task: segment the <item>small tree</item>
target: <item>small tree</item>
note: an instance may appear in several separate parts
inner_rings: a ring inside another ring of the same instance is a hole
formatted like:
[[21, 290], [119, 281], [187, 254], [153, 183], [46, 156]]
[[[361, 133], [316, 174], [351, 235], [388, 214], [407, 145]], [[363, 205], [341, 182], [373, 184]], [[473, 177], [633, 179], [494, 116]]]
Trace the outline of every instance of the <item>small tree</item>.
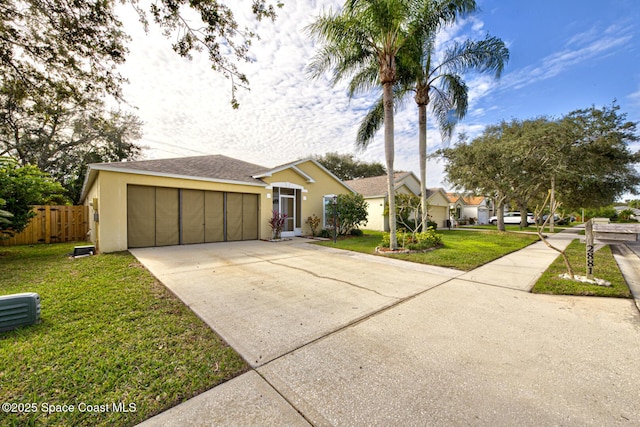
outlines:
[[306, 223], [309, 224], [312, 234], [313, 237], [317, 236], [317, 232], [318, 228], [319, 227], [321, 222], [321, 218], [320, 218], [314, 214], [312, 214], [312, 215], [308, 217]]
[[[558, 252], [562, 255], [567, 271], [568, 276], [573, 280], [574, 278], [574, 273], [568, 257], [565, 252], [565, 250], [561, 250], [547, 241], [546, 237], [543, 233], [544, 228], [546, 227], [550, 220], [555, 214], [560, 205], [559, 201], [554, 201], [550, 206], [550, 213], [542, 224], [536, 223], [537, 234], [546, 246]], [[535, 218], [541, 218], [544, 208], [548, 203], [551, 196], [551, 191], [549, 191], [547, 197], [541, 207], [536, 207], [535, 214]]]
[[358, 229], [360, 225], [366, 225], [368, 213], [367, 210], [367, 203], [361, 194], [339, 194], [337, 202], [337, 225], [339, 234], [344, 235], [348, 233], [353, 229]]
[[[421, 217], [421, 198], [417, 196], [409, 194], [395, 194], [396, 218], [396, 224], [398, 231], [403, 229], [412, 233], [416, 233], [422, 229]], [[385, 216], [388, 216], [389, 210], [389, 205], [386, 203], [384, 212]]]
[[276, 210], [272, 210], [272, 216], [269, 221], [269, 224], [272, 230], [272, 239], [281, 239], [281, 233], [284, 227], [287, 215]]
[[41, 204], [63, 204], [68, 201], [63, 197], [64, 190], [60, 184], [52, 180], [48, 175], [31, 165], [19, 166], [17, 162], [7, 157], [0, 157], [0, 199], [4, 200], [6, 204], [3, 210], [13, 215], [10, 224], [0, 221], [0, 233], [11, 235], [24, 230], [34, 215], [31, 206]]
[[6, 200], [0, 199], [0, 229], [8, 228], [11, 224], [12, 223], [11, 219], [14, 215], [3, 209], [6, 204]]

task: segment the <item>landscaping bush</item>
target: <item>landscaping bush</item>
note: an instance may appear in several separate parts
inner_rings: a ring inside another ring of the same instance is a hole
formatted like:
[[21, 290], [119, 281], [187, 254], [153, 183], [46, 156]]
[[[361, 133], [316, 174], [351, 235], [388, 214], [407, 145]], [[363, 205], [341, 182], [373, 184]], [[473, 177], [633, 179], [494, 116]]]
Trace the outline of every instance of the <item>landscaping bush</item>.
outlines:
[[338, 212], [338, 223], [339, 233], [342, 235], [353, 229], [357, 229], [361, 225], [366, 225], [368, 212], [367, 211], [367, 203], [361, 194], [340, 194], [338, 197], [338, 204], [337, 208]]
[[618, 214], [613, 206], [608, 206], [592, 209], [587, 209], [585, 212], [585, 216], [588, 218], [608, 218], [613, 220], [617, 219]]
[[333, 230], [323, 229], [322, 229], [319, 234], [319, 237], [326, 238], [332, 238], [333, 236]]
[[314, 213], [312, 215], [308, 217], [306, 223], [309, 224], [312, 234], [315, 237], [317, 234], [317, 230], [320, 225], [321, 221], [321, 218], [317, 217]]
[[353, 236], [357, 236], [359, 237], [364, 235], [363, 231], [359, 229], [352, 229], [350, 232], [351, 235]]
[[[436, 233], [434, 229], [430, 228], [426, 232], [414, 233], [398, 232], [397, 235], [398, 246], [403, 249], [416, 250], [425, 250], [442, 244], [442, 235]], [[389, 233], [385, 233], [381, 245], [383, 247], [390, 247], [390, 242]]]

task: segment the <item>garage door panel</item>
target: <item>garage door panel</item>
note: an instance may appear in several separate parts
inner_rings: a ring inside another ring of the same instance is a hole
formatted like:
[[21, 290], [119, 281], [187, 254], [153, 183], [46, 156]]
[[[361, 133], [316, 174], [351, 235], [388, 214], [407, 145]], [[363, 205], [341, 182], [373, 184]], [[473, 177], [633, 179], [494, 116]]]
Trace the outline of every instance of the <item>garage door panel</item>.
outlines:
[[159, 187], [151, 186], [127, 185], [127, 219], [128, 247], [132, 248], [227, 241], [252, 240], [259, 238], [259, 195], [244, 193], [230, 193], [211, 191]]
[[243, 201], [242, 214], [243, 225], [242, 236], [242, 240], [254, 240], [258, 239], [258, 196], [253, 194], [242, 194]]
[[179, 244], [179, 190], [174, 188], [168, 188], [156, 187], [155, 215], [156, 219], [156, 246], [162, 246], [175, 245]]
[[205, 191], [205, 243], [216, 242], [220, 242], [224, 241], [224, 192]]
[[198, 190], [189, 190], [182, 190], [182, 208], [181, 212], [182, 226], [182, 244], [204, 243], [204, 238], [205, 223], [204, 214], [204, 191]]
[[243, 198], [241, 193], [226, 193], [226, 221], [227, 241], [238, 241], [243, 239], [242, 235], [243, 221], [242, 211], [243, 203]]
[[155, 207], [156, 203], [155, 199], [156, 193], [155, 188], [143, 186], [129, 185], [127, 188], [127, 230], [128, 246], [132, 248], [142, 247], [155, 246], [155, 232], [156, 228], [155, 221]]

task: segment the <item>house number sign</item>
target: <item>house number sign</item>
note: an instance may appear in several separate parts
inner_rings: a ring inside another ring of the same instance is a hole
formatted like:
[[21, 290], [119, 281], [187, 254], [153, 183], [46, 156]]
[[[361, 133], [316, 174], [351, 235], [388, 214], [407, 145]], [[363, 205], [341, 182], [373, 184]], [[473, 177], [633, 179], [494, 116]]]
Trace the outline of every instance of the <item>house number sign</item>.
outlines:
[[594, 261], [594, 245], [593, 224], [590, 219], [586, 224], [585, 228], [586, 240], [586, 270], [588, 279], [593, 279]]

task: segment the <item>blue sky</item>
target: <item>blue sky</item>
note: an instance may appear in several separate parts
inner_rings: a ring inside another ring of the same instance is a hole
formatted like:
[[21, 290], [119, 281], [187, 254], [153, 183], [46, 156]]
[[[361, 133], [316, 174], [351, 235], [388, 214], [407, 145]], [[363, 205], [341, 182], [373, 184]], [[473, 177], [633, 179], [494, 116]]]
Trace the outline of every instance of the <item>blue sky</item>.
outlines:
[[[381, 132], [365, 152], [355, 152], [354, 139], [360, 120], [379, 93], [364, 94], [349, 101], [344, 86], [331, 87], [327, 79], [309, 80], [304, 70], [317, 48], [303, 30], [323, 9], [339, 8], [343, 1], [285, 0], [276, 22], [255, 23], [251, 18], [249, 1], [232, 2], [238, 20], [258, 29], [262, 39], [253, 45], [253, 63], [241, 64], [251, 83], [251, 90], [239, 92], [240, 110], [230, 108], [230, 83], [211, 70], [205, 55], [197, 55], [190, 61], [178, 57], [156, 28], [146, 35], [128, 6], [120, 6], [120, 15], [132, 40], [129, 58], [120, 71], [131, 81], [123, 90], [126, 99], [145, 123], [143, 141], [145, 158], [178, 157], [205, 154], [222, 154], [267, 166], [272, 166], [331, 151], [354, 153], [362, 160], [384, 162], [383, 140]], [[443, 48], [449, 39], [484, 38], [487, 33], [502, 38], [509, 46], [511, 58], [500, 80], [471, 74], [465, 78], [470, 90], [469, 114], [456, 128], [472, 137], [481, 133], [485, 126], [514, 118], [526, 119], [543, 115], [557, 117], [576, 109], [609, 104], [615, 99], [630, 120], [640, 121], [640, 8], [635, 0], [600, 1], [590, 0], [479, 0], [480, 12], [442, 32], [438, 40]], [[418, 172], [416, 107], [409, 101], [396, 118], [396, 169]], [[440, 162], [431, 159], [428, 166], [428, 187], [447, 187]], [[437, 128], [428, 129], [429, 152], [443, 145]]]

